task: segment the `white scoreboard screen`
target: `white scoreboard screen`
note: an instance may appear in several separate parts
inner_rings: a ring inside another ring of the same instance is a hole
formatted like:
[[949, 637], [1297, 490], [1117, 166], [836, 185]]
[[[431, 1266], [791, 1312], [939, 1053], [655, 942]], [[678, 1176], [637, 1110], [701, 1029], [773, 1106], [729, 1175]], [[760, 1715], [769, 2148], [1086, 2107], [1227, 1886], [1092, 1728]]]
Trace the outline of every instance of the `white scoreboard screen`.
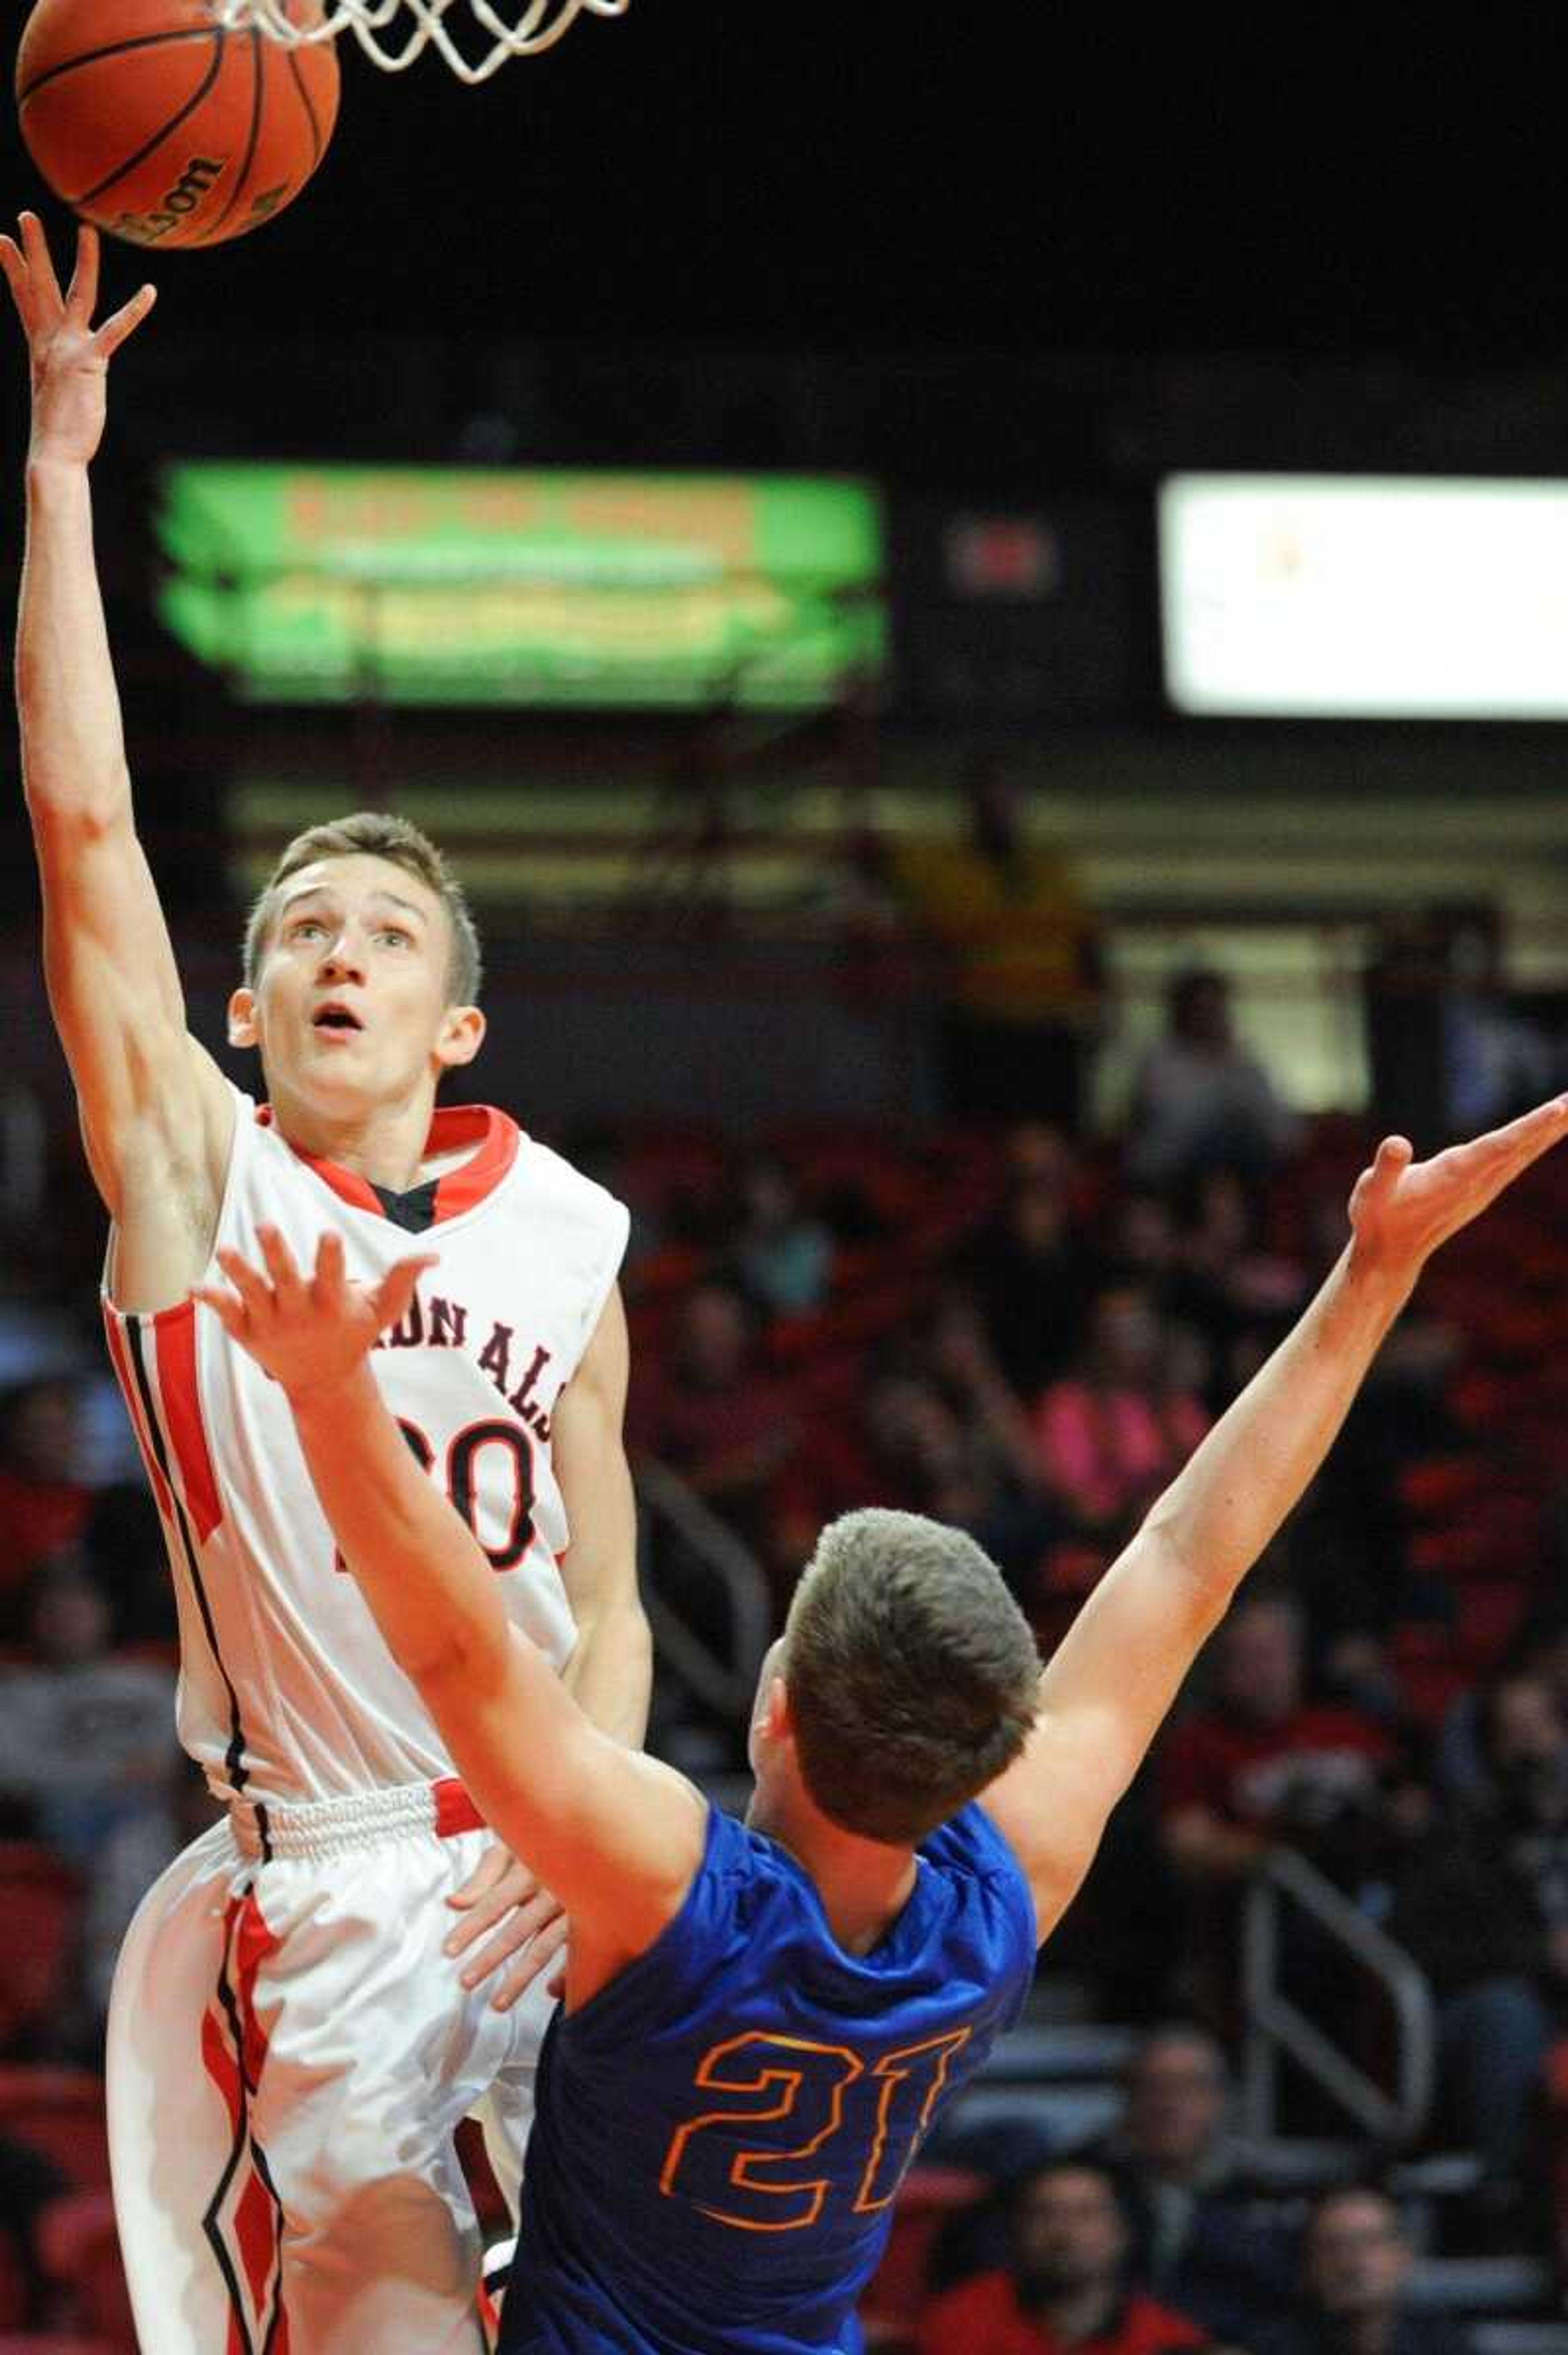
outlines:
[[1182, 474], [1160, 485], [1158, 523], [1161, 612], [1166, 695], [1179, 711], [1203, 715], [1339, 718], [1549, 719], [1568, 719], [1568, 483], [1493, 479]]

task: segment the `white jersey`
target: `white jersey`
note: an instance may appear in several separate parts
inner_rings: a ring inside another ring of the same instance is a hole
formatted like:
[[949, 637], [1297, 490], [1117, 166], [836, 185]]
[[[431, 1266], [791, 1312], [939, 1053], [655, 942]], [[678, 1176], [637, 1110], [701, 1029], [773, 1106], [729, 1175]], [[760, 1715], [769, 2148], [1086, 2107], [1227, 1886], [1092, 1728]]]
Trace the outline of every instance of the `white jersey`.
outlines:
[[[259, 1263], [258, 1223], [273, 1223], [305, 1267], [327, 1227], [343, 1236], [348, 1277], [370, 1281], [416, 1248], [438, 1253], [405, 1319], [378, 1343], [371, 1362], [382, 1393], [419, 1459], [449, 1497], [493, 1561], [511, 1619], [559, 1665], [571, 1654], [575, 1630], [560, 1571], [571, 1537], [550, 1457], [551, 1412], [592, 1333], [624, 1252], [628, 1213], [613, 1198], [495, 1110], [467, 1105], [436, 1113], [426, 1154], [446, 1171], [404, 1197], [382, 1196], [359, 1175], [294, 1150], [251, 1099], [237, 1090], [234, 1143], [215, 1241]], [[449, 1776], [452, 1763], [414, 1688], [394, 1663], [320, 1510], [283, 1391], [194, 1301], [149, 1316], [118, 1310], [104, 1292], [109, 1342], [165, 1525], [176, 1593], [181, 1644], [179, 1739], [219, 1789], [263, 1807]]]

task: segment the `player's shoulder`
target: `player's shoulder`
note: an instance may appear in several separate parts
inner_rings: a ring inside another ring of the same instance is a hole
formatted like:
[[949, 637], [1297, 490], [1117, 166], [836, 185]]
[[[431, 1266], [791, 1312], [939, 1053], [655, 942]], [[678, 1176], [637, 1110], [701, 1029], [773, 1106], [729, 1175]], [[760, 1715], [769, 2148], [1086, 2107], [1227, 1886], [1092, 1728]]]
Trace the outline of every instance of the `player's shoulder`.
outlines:
[[533, 1202], [597, 1222], [626, 1220], [629, 1213], [609, 1188], [580, 1167], [562, 1152], [521, 1129], [513, 1171], [517, 1184]]

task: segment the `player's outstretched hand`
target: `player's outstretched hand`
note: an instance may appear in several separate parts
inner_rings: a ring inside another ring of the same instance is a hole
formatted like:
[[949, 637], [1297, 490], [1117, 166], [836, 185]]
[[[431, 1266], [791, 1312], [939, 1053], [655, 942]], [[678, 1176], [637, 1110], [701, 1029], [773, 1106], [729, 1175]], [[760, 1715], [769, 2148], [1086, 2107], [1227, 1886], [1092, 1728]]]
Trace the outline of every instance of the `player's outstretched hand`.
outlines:
[[1364, 1264], [1412, 1278], [1442, 1242], [1477, 1217], [1528, 1167], [1568, 1135], [1568, 1098], [1553, 1099], [1503, 1126], [1418, 1163], [1407, 1140], [1398, 1135], [1383, 1139], [1373, 1163], [1358, 1179], [1349, 1204], [1356, 1257]]
[[76, 267], [68, 291], [62, 294], [41, 222], [36, 214], [24, 211], [19, 219], [19, 241], [0, 234], [0, 262], [29, 346], [32, 390], [31, 461], [86, 464], [97, 453], [105, 422], [107, 371], [111, 357], [150, 313], [156, 291], [148, 283], [95, 329], [91, 323], [99, 294], [99, 232], [85, 224], [79, 230]]
[[264, 1272], [233, 1251], [220, 1250], [217, 1256], [234, 1290], [193, 1286], [194, 1296], [211, 1308], [229, 1333], [293, 1397], [339, 1383], [370, 1350], [380, 1333], [406, 1315], [421, 1273], [437, 1263], [435, 1253], [418, 1254], [397, 1262], [374, 1286], [347, 1280], [342, 1240], [330, 1231], [320, 1237], [313, 1276], [303, 1276], [279, 1229], [261, 1224], [257, 1234], [265, 1265]]

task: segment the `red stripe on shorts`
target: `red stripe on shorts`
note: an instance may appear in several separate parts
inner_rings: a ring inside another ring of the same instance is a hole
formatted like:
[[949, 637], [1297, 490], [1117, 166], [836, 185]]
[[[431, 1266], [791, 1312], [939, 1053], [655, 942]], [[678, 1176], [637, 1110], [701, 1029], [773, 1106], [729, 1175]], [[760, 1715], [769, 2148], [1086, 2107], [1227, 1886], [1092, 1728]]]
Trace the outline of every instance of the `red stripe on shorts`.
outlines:
[[438, 1836], [444, 1838], [484, 1828], [484, 1821], [464, 1786], [454, 1778], [447, 1778], [432, 1784], [435, 1809], [435, 1829]]
[[196, 1373], [196, 1302], [190, 1300], [155, 1319], [155, 1342], [164, 1423], [180, 1475], [184, 1500], [203, 1542], [222, 1518], [219, 1491], [204, 1431]]

